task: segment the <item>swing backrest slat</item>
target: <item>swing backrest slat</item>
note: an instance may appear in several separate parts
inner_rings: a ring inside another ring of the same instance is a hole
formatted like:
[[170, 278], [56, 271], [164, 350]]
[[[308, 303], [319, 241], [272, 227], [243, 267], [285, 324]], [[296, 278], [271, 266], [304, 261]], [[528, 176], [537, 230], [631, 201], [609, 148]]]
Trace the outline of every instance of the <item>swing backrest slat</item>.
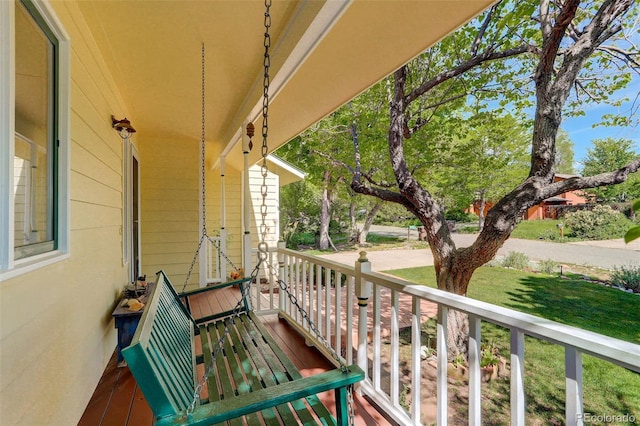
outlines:
[[161, 417], [177, 414], [185, 409], [192, 402], [195, 377], [194, 321], [187, 311], [164, 273], [160, 271], [157, 275], [156, 283], [147, 301], [144, 312], [130, 346], [122, 351], [123, 356], [154, 413]]

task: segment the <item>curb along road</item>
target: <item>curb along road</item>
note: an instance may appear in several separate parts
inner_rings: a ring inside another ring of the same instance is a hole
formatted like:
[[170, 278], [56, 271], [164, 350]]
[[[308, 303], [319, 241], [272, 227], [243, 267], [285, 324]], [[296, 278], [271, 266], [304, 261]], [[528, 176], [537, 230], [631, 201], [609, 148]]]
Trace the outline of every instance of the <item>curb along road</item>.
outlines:
[[[520, 252], [526, 254], [531, 260], [551, 260], [561, 263], [567, 263], [597, 267], [607, 269], [612, 269], [617, 266], [640, 265], [640, 241], [636, 241], [626, 246], [622, 240], [570, 243], [558, 243], [509, 238], [498, 252], [498, 256], [504, 256], [511, 252]], [[429, 249], [393, 249], [389, 250], [368, 252], [367, 256], [371, 262], [373, 271], [379, 271], [424, 266], [433, 265], [433, 258]], [[322, 255], [322, 257], [344, 264], [353, 265], [358, 258], [358, 251]], [[393, 235], [407, 239], [407, 229], [403, 228], [384, 226], [373, 226], [371, 232], [386, 235]], [[466, 247], [472, 244], [477, 235], [472, 234], [462, 234], [454, 233], [453, 237], [457, 247]], [[410, 231], [409, 239], [417, 239], [417, 231]]]

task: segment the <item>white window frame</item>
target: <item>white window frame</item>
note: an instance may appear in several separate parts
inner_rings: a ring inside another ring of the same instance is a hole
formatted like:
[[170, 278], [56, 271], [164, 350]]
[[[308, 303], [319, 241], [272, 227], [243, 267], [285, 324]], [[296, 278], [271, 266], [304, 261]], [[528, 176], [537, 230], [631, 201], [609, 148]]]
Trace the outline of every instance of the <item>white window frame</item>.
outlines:
[[15, 1], [0, 1], [0, 87], [0, 276], [1, 281], [26, 273], [68, 258], [70, 253], [70, 224], [69, 220], [70, 200], [69, 178], [70, 174], [70, 39], [49, 3], [43, 0], [31, 0], [33, 5], [58, 41], [58, 90], [57, 97], [58, 123], [58, 158], [57, 189], [57, 227], [55, 231], [57, 248], [55, 250], [18, 260], [14, 259], [14, 239], [10, 238], [14, 231], [13, 159], [14, 155], [15, 121]]
[[[132, 275], [133, 267], [132, 263], [133, 242], [133, 238], [138, 238], [138, 254], [141, 260], [140, 250], [141, 234], [140, 217], [142, 213], [138, 210], [138, 235], [133, 236], [131, 227], [133, 220], [133, 194], [132, 190], [133, 180], [133, 159], [135, 158], [138, 164], [138, 196], [137, 203], [140, 210], [140, 155], [136, 147], [130, 139], [123, 140], [123, 228], [122, 236], [123, 246], [123, 265], [129, 269], [130, 280], [134, 281], [138, 278]], [[142, 269], [139, 261], [138, 268], [138, 272]]]

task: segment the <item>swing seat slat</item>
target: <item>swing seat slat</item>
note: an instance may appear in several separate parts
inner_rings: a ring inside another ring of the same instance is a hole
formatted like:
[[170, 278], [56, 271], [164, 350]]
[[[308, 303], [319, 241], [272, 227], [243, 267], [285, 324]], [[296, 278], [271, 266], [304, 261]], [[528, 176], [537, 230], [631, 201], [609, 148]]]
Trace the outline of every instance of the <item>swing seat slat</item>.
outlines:
[[[180, 299], [195, 293], [177, 294], [164, 272], [157, 272], [156, 282], [131, 344], [121, 352], [155, 416], [157, 425], [207, 425], [227, 422], [231, 424], [347, 424], [347, 387], [363, 379], [364, 375], [361, 369], [355, 365], [348, 367], [347, 372], [338, 369], [304, 378], [254, 314], [245, 307], [241, 314], [233, 318], [228, 316], [204, 323], [194, 319]], [[198, 372], [209, 371], [199, 403], [188, 417], [183, 415], [193, 399], [194, 389], [203, 374]], [[337, 421], [318, 398], [316, 394], [334, 389], [336, 397]], [[226, 337], [214, 361], [213, 356], [222, 336]], [[217, 287], [195, 290], [196, 294], [221, 288]]]

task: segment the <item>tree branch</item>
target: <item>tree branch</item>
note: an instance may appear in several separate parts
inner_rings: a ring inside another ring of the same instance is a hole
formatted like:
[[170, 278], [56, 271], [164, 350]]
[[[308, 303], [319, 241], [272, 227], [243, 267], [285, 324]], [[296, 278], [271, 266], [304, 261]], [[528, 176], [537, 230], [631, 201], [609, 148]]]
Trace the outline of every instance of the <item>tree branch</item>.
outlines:
[[323, 152], [314, 149], [310, 149], [310, 153], [318, 155], [323, 158], [329, 161], [332, 165], [346, 168], [351, 174], [355, 173], [355, 169], [346, 163], [340, 160], [338, 160]]
[[[470, 94], [466, 92], [446, 99], [441, 100], [438, 102], [432, 103], [423, 107], [420, 112], [432, 109], [432, 110], [436, 110], [440, 107], [454, 101], [465, 97]], [[410, 128], [408, 133], [410, 137], [410, 135], [416, 132], [429, 123], [430, 118], [420, 118], [416, 119], [415, 125]]]
[[540, 21], [541, 31], [544, 39], [550, 38], [551, 34], [552, 28], [549, 10], [550, 3], [549, 0], [541, 0], [540, 5]]
[[635, 160], [616, 170], [592, 176], [584, 177], [575, 177], [550, 184], [541, 190], [538, 198], [544, 199], [562, 194], [566, 192], [578, 190], [587, 189], [617, 184], [625, 182], [631, 173], [636, 173], [640, 168], [640, 156]]
[[550, 81], [554, 73], [554, 65], [564, 34], [571, 23], [579, 6], [580, 0], [566, 0], [554, 25], [551, 26], [549, 14], [549, 5], [547, 1], [541, 2], [542, 27], [544, 39], [540, 60], [536, 74], [536, 81]]
[[355, 192], [376, 197], [384, 201], [394, 202], [403, 206], [408, 210], [415, 215], [417, 214], [415, 207], [401, 194], [390, 190], [372, 187], [364, 184], [354, 175], [350, 186]]
[[470, 53], [472, 57], [477, 55], [477, 51], [489, 25], [497, 8], [501, 2], [498, 2], [491, 7], [487, 13], [483, 22], [477, 33], [470, 50]]
[[524, 45], [500, 52], [486, 51], [480, 55], [474, 56], [463, 62], [454, 68], [445, 72], [441, 73], [434, 77], [424, 82], [408, 94], [405, 99], [407, 105], [427, 92], [437, 86], [455, 77], [462, 75], [467, 71], [485, 62], [494, 60], [503, 59], [519, 55], [523, 53], [536, 51], [535, 47], [527, 45]]
[[617, 59], [623, 61], [631, 66], [632, 70], [640, 74], [640, 61], [636, 60], [633, 56], [638, 54], [633, 52], [628, 51], [616, 46], [604, 46], [600, 45], [597, 50], [607, 53]]

